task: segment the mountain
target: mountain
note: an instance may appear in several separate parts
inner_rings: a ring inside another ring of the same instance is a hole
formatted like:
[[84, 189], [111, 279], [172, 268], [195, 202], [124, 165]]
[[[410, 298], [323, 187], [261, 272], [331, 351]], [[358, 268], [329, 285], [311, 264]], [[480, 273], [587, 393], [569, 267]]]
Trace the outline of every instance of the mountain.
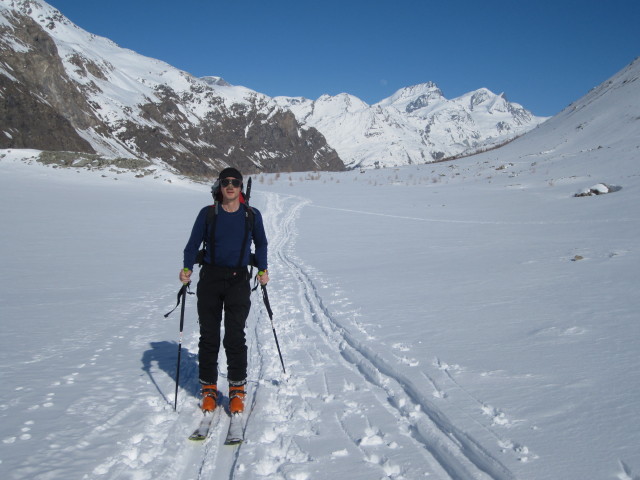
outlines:
[[432, 162], [502, 144], [539, 125], [545, 119], [533, 116], [529, 111], [484, 88], [448, 101], [433, 82], [404, 88], [372, 106], [349, 94], [324, 95], [316, 100], [285, 97], [272, 98], [241, 86], [231, 85], [219, 77], [198, 78], [167, 64], [119, 47], [109, 40], [84, 31], [42, 0], [0, 0], [0, 89], [4, 98], [0, 106], [0, 148], [30, 148], [43, 150], [82, 152], [110, 158], [134, 158], [167, 165], [185, 175], [208, 177], [231, 163], [250, 173], [257, 172], [320, 170], [381, 167]]
[[183, 174], [208, 177], [231, 163], [248, 172], [294, 170], [343, 170], [344, 164], [316, 128], [300, 126], [291, 112], [281, 108], [268, 97], [242, 87], [234, 87], [215, 77], [198, 79], [163, 62], [145, 57], [120, 47], [107, 39], [90, 34], [73, 24], [57, 10], [40, 0], [0, 0], [0, 90], [4, 99], [0, 106], [0, 148], [31, 148], [45, 150], [93, 153], [108, 157], [141, 158], [156, 163], [164, 163]]
[[470, 92], [452, 100], [446, 99], [439, 88], [430, 82], [401, 89], [390, 97], [370, 106], [357, 98], [347, 94], [332, 96], [324, 95], [314, 102], [303, 98], [275, 97], [278, 104], [291, 110], [302, 124], [317, 128], [337, 151], [348, 167], [384, 167], [432, 162], [502, 144], [528, 131], [547, 119], [535, 116], [520, 105], [508, 102], [503, 94], [497, 95], [485, 88]]
[[[595, 87], [583, 97], [572, 103], [559, 113], [528, 134], [524, 135], [505, 147], [503, 156], [509, 156], [512, 150], [526, 151], [531, 156], [556, 157], [567, 159], [582, 155], [587, 155], [595, 151], [608, 151], [615, 155], [628, 155], [631, 151], [633, 156], [637, 156], [640, 125], [640, 56], [631, 63], [603, 83]], [[607, 162], [613, 164], [616, 159], [608, 158]]]

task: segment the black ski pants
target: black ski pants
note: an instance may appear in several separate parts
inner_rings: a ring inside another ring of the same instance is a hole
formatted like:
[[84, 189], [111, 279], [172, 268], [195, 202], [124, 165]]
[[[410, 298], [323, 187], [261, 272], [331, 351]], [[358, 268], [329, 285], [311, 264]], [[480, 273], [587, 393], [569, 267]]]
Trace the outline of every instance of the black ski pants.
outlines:
[[245, 333], [246, 320], [250, 310], [250, 280], [247, 268], [230, 268], [205, 265], [201, 268], [197, 291], [197, 303], [200, 328], [199, 351], [199, 377], [202, 384], [217, 384], [218, 376], [218, 356], [220, 347], [221, 327], [224, 310], [224, 335], [223, 344], [227, 358], [227, 377], [229, 381], [244, 381], [247, 375], [247, 351]]

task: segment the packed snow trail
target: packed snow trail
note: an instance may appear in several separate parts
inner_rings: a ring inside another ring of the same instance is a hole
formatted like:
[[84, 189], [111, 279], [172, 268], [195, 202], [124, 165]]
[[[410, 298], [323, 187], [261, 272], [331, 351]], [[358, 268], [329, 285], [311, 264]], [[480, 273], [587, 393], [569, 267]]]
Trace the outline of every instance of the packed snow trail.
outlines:
[[250, 377], [256, 378], [246, 430], [249, 441], [244, 447], [232, 478], [253, 478], [256, 474], [277, 478], [330, 478], [347, 470], [353, 478], [419, 478], [428, 474], [443, 479], [510, 479], [515, 477], [479, 443], [459, 429], [431, 404], [422, 391], [380, 354], [358, 340], [332, 316], [328, 303], [293, 253], [296, 237], [295, 222], [308, 201], [296, 197], [268, 194], [263, 211], [270, 243], [270, 270], [274, 279], [271, 285], [276, 326], [289, 374], [283, 382], [275, 344], [263, 307], [260, 314], [252, 316], [250, 352], [258, 354], [251, 356], [253, 367]]

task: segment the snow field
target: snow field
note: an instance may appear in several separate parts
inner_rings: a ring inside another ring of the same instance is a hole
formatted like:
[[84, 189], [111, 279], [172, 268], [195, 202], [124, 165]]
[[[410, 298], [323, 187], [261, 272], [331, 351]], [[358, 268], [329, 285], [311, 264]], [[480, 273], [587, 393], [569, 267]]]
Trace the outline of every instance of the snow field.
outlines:
[[[270, 243], [270, 297], [287, 373], [282, 373], [271, 327], [259, 294], [255, 294], [247, 328], [250, 364], [244, 445], [223, 446], [228, 419], [225, 396], [210, 438], [200, 445], [185, 440], [198, 423], [197, 332], [195, 297], [188, 296], [177, 412], [173, 410], [179, 310], [166, 320], [162, 315], [175, 305], [181, 252], [198, 209], [209, 201], [208, 186], [64, 170], [0, 160], [0, 214], [3, 225], [0, 242], [6, 274], [0, 279], [2, 394], [0, 398], [0, 475], [8, 479], [231, 478], [317, 479], [341, 477], [411, 479], [637, 478], [638, 427], [637, 291], [638, 175], [632, 148], [614, 164], [605, 148], [571, 156], [537, 148], [542, 153], [488, 154], [448, 164], [407, 167], [395, 170], [254, 178], [253, 204], [263, 212]], [[574, 198], [584, 188], [603, 182], [623, 188], [607, 195]], [[220, 388], [226, 396], [225, 359], [221, 357]]]
[[[315, 335], [306, 334], [298, 341], [289, 342], [294, 345], [305, 345], [309, 338], [319, 337], [319, 341], [313, 344], [313, 350], [305, 352], [311, 357], [311, 370], [317, 378], [313, 383], [316, 393], [306, 397], [317, 398], [324, 403], [323, 408], [340, 398], [332, 417], [323, 418], [318, 437], [332, 437], [331, 458], [334, 463], [338, 458], [352, 464], [358, 455], [367, 463], [382, 469], [376, 472], [375, 468], [367, 475], [394, 478], [418, 478], [432, 470], [441, 471], [445, 468], [465, 475], [483, 479], [482, 469], [495, 470], [493, 478], [509, 478], [509, 474], [498, 462], [485, 452], [477, 451], [471, 459], [456, 446], [452, 446], [443, 433], [443, 428], [452, 428], [448, 425], [438, 424], [440, 414], [434, 406], [423, 400], [407, 378], [393, 366], [399, 357], [394, 356], [393, 363], [388, 363], [377, 353], [355, 339], [331, 311], [337, 308], [340, 316], [350, 324], [355, 317], [354, 327], [359, 330], [358, 313], [349, 307], [349, 302], [335, 292], [327, 308], [324, 303], [323, 298], [298, 259], [287, 254], [283, 255], [277, 250], [277, 258], [282, 259], [296, 277], [285, 283], [300, 289], [299, 293], [285, 296], [306, 300], [295, 313], [303, 312], [308, 321], [319, 329]], [[327, 461], [323, 461], [319, 451], [313, 456], [323, 465], [322, 472], [326, 474]], [[388, 458], [388, 452], [394, 450], [399, 462]], [[312, 354], [322, 344], [327, 353]], [[269, 198], [268, 206], [277, 204], [276, 198]], [[345, 441], [344, 448], [336, 448], [336, 442]], [[317, 418], [318, 414], [305, 413], [306, 417]], [[290, 217], [297, 211], [294, 207], [289, 209]], [[269, 218], [279, 218], [270, 211]], [[436, 450], [430, 456], [425, 450]], [[421, 410], [427, 410], [426, 419]], [[297, 200], [299, 206], [305, 201]], [[396, 432], [398, 424], [403, 426]], [[415, 366], [415, 360], [408, 363]]]

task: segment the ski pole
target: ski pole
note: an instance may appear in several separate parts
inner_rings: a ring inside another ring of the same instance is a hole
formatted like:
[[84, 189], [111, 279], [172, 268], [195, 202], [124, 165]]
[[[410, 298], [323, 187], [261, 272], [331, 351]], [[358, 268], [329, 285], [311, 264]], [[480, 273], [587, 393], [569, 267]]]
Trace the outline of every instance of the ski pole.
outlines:
[[263, 300], [269, 316], [271, 322], [272, 330], [277, 348], [283, 371], [286, 374], [285, 366], [283, 360], [273, 321], [273, 313], [269, 301], [267, 292], [266, 285], [261, 285]]
[[[177, 409], [177, 398], [178, 392], [180, 371], [181, 355], [184, 321], [184, 317], [186, 301], [186, 295], [190, 282], [183, 285], [178, 293], [178, 303], [182, 302], [181, 308], [180, 325], [180, 329], [178, 349], [178, 354], [176, 370], [176, 383], [175, 388], [174, 407], [174, 411], [178, 410]], [[167, 317], [171, 312], [164, 316]]]
[[246, 189], [244, 194], [245, 204], [248, 205], [249, 205], [250, 196], [251, 192], [252, 181], [251, 176], [248, 180]]

